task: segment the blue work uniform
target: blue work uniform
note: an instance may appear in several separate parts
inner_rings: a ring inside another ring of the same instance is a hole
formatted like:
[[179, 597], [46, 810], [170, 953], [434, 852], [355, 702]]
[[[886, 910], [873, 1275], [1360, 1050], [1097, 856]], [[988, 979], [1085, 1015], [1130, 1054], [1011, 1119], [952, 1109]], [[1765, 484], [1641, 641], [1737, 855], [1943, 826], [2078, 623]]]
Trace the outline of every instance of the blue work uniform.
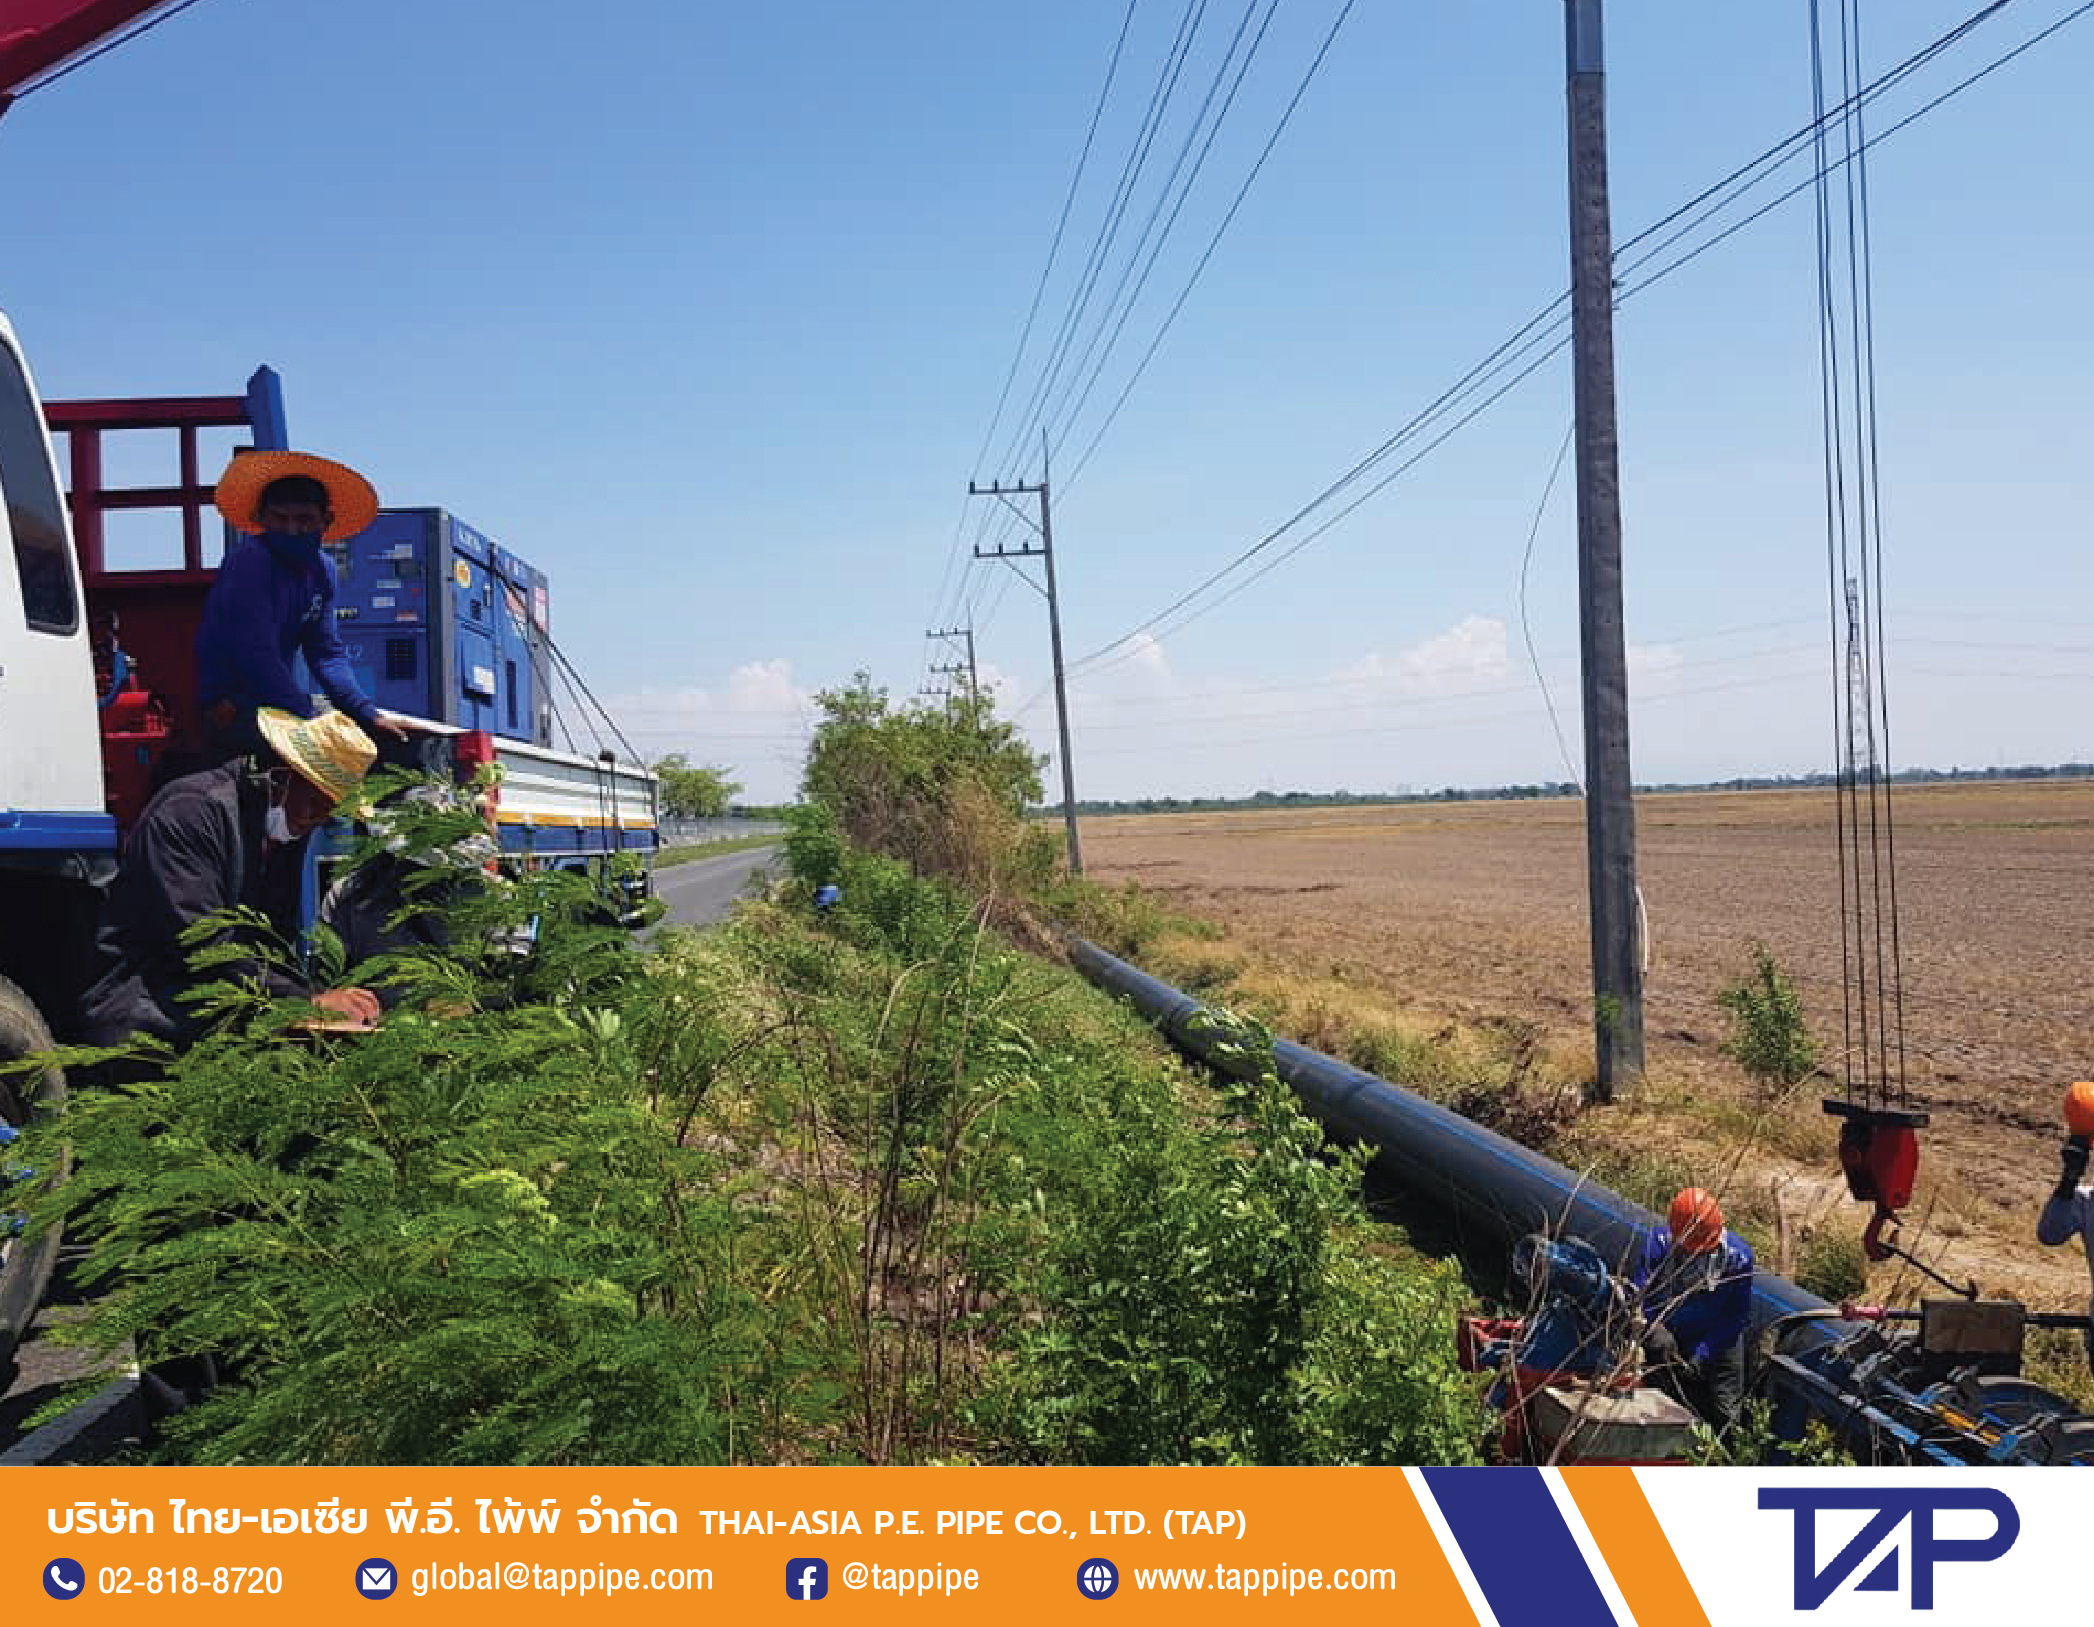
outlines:
[[[2082, 1185], [2074, 1181], [2069, 1189], [2062, 1183], [2048, 1200], [2039, 1218], [2037, 1240], [2047, 1246], [2058, 1246], [2076, 1237], [2082, 1238], [2086, 1248], [2090, 1274], [2094, 1274], [2094, 1186]], [[2090, 1323], [2085, 1335], [2090, 1368], [2094, 1368], [2094, 1299], [2089, 1300]]]
[[246, 540], [227, 554], [209, 594], [196, 642], [200, 702], [207, 716], [224, 704], [248, 719], [258, 707], [276, 707], [302, 718], [313, 715], [312, 699], [291, 674], [292, 653], [302, 652], [313, 679], [336, 707], [368, 730], [379, 719], [380, 707], [359, 687], [336, 629], [334, 574], [317, 538], [266, 534]]
[[1680, 1397], [1715, 1423], [1728, 1424], [1744, 1398], [1743, 1339], [1750, 1320], [1755, 1258], [1749, 1245], [1726, 1229], [1719, 1249], [1692, 1255], [1676, 1248], [1670, 1228], [1658, 1227], [1649, 1234], [1634, 1279], [1646, 1320], [1671, 1332], [1691, 1381]]

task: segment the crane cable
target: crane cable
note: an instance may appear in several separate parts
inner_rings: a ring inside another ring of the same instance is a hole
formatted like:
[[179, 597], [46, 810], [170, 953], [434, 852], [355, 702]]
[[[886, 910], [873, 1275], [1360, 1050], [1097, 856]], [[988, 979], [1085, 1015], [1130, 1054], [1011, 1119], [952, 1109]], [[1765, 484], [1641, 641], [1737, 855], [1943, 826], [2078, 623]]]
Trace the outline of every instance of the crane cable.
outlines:
[[[1847, 156], [1843, 169], [1844, 220], [1836, 215], [1827, 164], [1820, 162], [1816, 196], [1821, 410], [1824, 426], [1828, 577], [1832, 643], [1843, 964], [1846, 969], [1845, 1085], [1850, 1099], [1867, 1109], [1907, 1105], [1900, 940], [1897, 919], [1885, 652], [1882, 526], [1865, 117], [1851, 98], [1835, 123]], [[1861, 69], [1861, 0], [1839, 0], [1842, 88], [1850, 88]], [[1821, 108], [1827, 96], [1823, 0], [1810, 0], [1813, 91]], [[1835, 258], [1844, 253], [1845, 290], [1837, 288]]]

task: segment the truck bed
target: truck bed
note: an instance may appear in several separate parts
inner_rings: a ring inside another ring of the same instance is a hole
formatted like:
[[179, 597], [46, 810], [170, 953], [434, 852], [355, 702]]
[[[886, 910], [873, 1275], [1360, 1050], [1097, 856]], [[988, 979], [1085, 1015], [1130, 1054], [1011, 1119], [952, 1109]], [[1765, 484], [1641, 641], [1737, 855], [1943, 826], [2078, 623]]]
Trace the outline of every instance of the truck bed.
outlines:
[[557, 859], [627, 851], [648, 856], [658, 847], [657, 777], [651, 770], [604, 755], [596, 757], [554, 750], [486, 733], [473, 733], [429, 720], [402, 719], [420, 732], [451, 740], [462, 771], [474, 757], [493, 761], [501, 770], [496, 819], [503, 853], [516, 856]]

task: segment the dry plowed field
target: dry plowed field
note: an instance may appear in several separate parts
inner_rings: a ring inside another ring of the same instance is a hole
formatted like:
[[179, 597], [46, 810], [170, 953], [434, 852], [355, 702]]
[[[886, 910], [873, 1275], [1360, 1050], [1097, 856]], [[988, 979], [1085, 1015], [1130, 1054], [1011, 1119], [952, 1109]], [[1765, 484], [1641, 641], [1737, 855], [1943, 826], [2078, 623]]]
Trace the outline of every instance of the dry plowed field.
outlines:
[[[1550, 801], [1100, 818], [1084, 822], [1086, 868], [1097, 880], [1134, 882], [1188, 912], [1227, 924], [1237, 945], [1265, 962], [1372, 988], [1426, 1015], [1527, 1020], [1589, 1052], [1590, 994], [1582, 805]], [[1930, 1167], [1962, 1188], [1977, 1230], [2024, 1238], [2056, 1173], [2060, 1101], [2067, 1082], [2094, 1074], [2088, 1005], [2094, 958], [2094, 783], [2033, 782], [1900, 788], [1894, 800], [1906, 1079], [1914, 1102], [1935, 1115], [1923, 1144]], [[1647, 796], [1637, 802], [1639, 865], [1652, 942], [1645, 1017], [1652, 1069], [1704, 1070], [1726, 1032], [1715, 994], [1749, 967], [1753, 942], [1764, 942], [1796, 980], [1836, 1073], [1843, 1030], [1842, 954], [1833, 794], [1823, 790]]]

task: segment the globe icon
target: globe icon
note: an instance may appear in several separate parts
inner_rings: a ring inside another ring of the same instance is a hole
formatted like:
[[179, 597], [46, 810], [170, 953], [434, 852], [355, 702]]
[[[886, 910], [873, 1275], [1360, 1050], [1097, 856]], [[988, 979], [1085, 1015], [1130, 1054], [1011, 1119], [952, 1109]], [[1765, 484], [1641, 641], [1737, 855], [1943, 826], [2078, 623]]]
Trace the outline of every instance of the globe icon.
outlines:
[[1086, 1598], [1103, 1599], [1111, 1596], [1116, 1591], [1119, 1579], [1116, 1567], [1107, 1559], [1095, 1558], [1085, 1561], [1079, 1570], [1079, 1589]]

